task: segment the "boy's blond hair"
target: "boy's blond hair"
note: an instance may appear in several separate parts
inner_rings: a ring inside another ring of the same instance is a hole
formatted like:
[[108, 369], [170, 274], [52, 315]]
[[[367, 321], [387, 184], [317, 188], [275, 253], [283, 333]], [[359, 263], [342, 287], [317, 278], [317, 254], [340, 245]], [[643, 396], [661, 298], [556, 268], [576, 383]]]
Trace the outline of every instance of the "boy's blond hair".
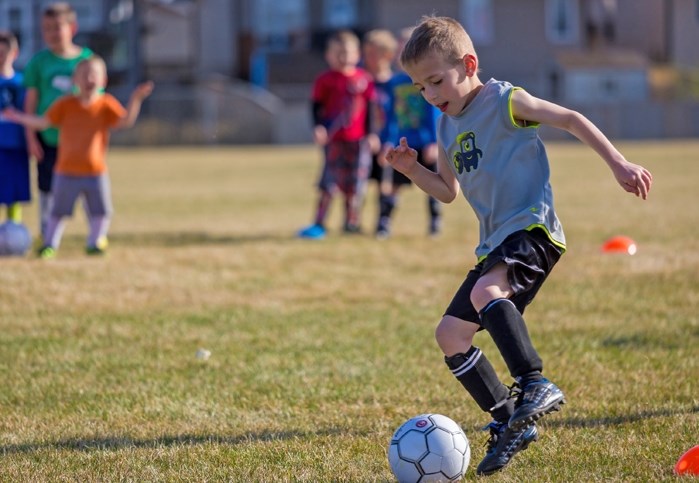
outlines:
[[104, 59], [100, 56], [96, 54], [93, 54], [88, 57], [81, 60], [76, 64], [74, 71], [74, 75], [81, 69], [90, 64], [95, 64], [99, 66], [106, 76], [107, 70], [106, 63]]
[[335, 32], [328, 39], [326, 47], [327, 48], [336, 43], [342, 45], [351, 45], [359, 48], [360, 44], [359, 37], [355, 33], [350, 30], [343, 29]]
[[390, 54], [395, 54], [398, 48], [398, 42], [393, 34], [389, 30], [383, 29], [375, 29], [366, 33], [364, 37], [364, 44], [373, 45], [383, 53]]
[[48, 5], [43, 11], [43, 16], [46, 18], [51, 18], [60, 20], [64, 20], [69, 23], [77, 23], [77, 16], [75, 11], [71, 5], [67, 2], [55, 2]]
[[18, 49], [18, 42], [16, 37], [11, 31], [0, 30], [0, 44], [4, 44], [7, 45], [10, 51], [14, 51]]
[[419, 24], [413, 31], [401, 52], [400, 59], [401, 64], [405, 66], [417, 62], [427, 55], [433, 54], [441, 56], [447, 62], [453, 65], [460, 63], [465, 55], [469, 54], [476, 56], [472, 41], [461, 24], [452, 18], [446, 17], [424, 16]]

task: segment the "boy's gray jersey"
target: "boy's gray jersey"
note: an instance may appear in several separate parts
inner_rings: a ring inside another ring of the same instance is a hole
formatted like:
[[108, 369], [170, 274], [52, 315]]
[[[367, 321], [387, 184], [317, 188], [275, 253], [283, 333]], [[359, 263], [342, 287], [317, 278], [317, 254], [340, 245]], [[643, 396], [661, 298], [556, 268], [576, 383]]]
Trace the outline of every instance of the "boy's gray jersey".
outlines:
[[565, 249], [565, 239], [563, 230], [554, 210], [548, 159], [544, 146], [537, 132], [538, 125], [519, 126], [512, 117], [510, 103], [511, 95], [517, 88], [506, 82], [490, 79], [466, 108], [456, 117], [441, 115], [438, 124], [438, 141], [445, 153], [450, 167], [459, 181], [463, 194], [477, 215], [480, 227], [480, 239], [476, 254], [479, 260], [504, 241], [506, 237], [516, 231], [541, 227], [545, 229], [554, 243]]

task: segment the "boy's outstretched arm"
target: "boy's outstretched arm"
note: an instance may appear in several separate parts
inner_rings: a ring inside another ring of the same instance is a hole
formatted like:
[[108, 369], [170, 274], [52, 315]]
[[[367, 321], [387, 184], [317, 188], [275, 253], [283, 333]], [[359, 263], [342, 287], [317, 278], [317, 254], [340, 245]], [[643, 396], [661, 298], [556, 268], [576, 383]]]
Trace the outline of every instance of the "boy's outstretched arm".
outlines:
[[598, 128], [582, 114], [553, 103], [532, 96], [523, 90], [516, 90], [512, 96], [512, 111], [515, 119], [530, 121], [555, 127], [567, 131], [589, 146], [602, 157], [612, 171], [617, 181], [624, 190], [642, 198], [646, 199], [652, 184], [652, 175], [645, 167], [628, 162], [624, 157]]
[[[38, 134], [35, 129], [25, 126], [25, 136], [28, 150], [30, 155], [34, 157], [39, 162], [43, 159], [44, 153], [38, 138]], [[24, 106], [24, 111], [29, 114], [36, 115], [36, 112], [38, 104], [38, 89], [30, 87], [26, 90]]]
[[449, 168], [443, 149], [439, 148], [438, 165], [438, 172], [431, 171], [417, 162], [417, 151], [409, 146], [404, 136], [395, 148], [389, 149], [386, 155], [386, 159], [393, 168], [407, 176], [421, 189], [443, 203], [451, 203], [459, 193], [460, 187], [457, 179]]
[[126, 109], [127, 113], [115, 126], [116, 129], [123, 128], [129, 128], [134, 125], [140, 112], [143, 100], [151, 94], [155, 85], [151, 80], [140, 84], [135, 88], [128, 102]]
[[39, 116], [22, 112], [11, 107], [2, 110], [2, 116], [10, 121], [20, 124], [32, 130], [42, 130], [46, 129], [52, 125], [48, 119], [44, 116]]

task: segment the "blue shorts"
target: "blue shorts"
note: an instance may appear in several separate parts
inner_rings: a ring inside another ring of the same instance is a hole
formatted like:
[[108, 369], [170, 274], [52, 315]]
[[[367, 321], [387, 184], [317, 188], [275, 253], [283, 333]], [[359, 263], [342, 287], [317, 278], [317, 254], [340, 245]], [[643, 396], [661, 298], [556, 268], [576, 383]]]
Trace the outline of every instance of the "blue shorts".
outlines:
[[30, 168], [29, 157], [26, 151], [20, 150], [0, 149], [0, 204], [11, 204], [19, 202], [27, 202], [31, 200], [30, 174]]

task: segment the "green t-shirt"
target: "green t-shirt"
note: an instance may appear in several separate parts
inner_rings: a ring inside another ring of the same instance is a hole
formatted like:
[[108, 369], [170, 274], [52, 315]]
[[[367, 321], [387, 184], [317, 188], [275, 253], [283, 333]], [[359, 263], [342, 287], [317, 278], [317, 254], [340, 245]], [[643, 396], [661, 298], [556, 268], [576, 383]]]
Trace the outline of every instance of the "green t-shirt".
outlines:
[[[70, 58], [65, 58], [57, 56], [47, 49], [39, 52], [33, 56], [27, 64], [24, 71], [24, 84], [26, 88], [37, 88], [38, 97], [37, 114], [42, 115], [57, 98], [73, 92], [72, 74], [76, 66], [80, 61], [94, 54], [88, 47], [82, 47], [78, 56]], [[51, 146], [58, 146], [58, 131], [54, 127], [40, 132], [44, 142]]]

